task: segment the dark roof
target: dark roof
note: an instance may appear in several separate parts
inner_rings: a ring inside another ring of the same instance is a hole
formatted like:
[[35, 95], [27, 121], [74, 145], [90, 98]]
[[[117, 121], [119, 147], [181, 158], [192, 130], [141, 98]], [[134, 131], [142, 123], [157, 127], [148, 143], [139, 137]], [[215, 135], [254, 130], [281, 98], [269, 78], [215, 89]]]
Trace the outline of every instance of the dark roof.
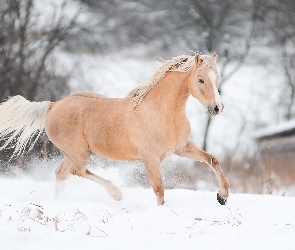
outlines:
[[295, 120], [291, 120], [286, 122], [285, 122], [275, 125], [259, 129], [253, 133], [253, 137], [257, 139], [259, 143], [260, 149], [264, 152], [278, 152], [295, 151]]
[[292, 120], [280, 123], [272, 126], [266, 127], [259, 129], [252, 134], [253, 137], [259, 140], [276, 137], [292, 135], [295, 134], [295, 119], [293, 120]]

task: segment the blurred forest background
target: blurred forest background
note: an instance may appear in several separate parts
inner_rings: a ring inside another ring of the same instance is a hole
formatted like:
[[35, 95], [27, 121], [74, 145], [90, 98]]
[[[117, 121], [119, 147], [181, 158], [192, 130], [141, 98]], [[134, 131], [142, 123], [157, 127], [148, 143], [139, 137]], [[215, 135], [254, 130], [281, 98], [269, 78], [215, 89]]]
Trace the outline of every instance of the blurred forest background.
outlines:
[[[198, 107], [199, 112], [194, 111], [195, 102], [191, 101], [187, 108], [192, 115], [193, 138], [198, 145], [219, 157], [225, 172], [229, 176], [233, 191], [240, 192], [271, 193], [283, 193], [290, 187], [295, 187], [295, 179], [290, 173], [294, 172], [295, 163], [291, 162], [283, 171], [280, 166], [267, 165], [261, 156], [257, 142], [252, 135], [257, 129], [295, 119], [295, 2], [291, 0], [223, 0], [183, 0], [179, 1], [163, 0], [141, 0], [137, 1], [117, 0], [50, 0], [0, 0], [0, 102], [4, 101], [10, 96], [21, 95], [30, 100], [38, 101], [45, 100], [55, 101], [78, 90], [91, 90], [122, 97], [130, 91], [130, 86], [135, 86], [152, 74], [153, 69], [146, 67], [159, 57], [167, 58], [183, 54], [206, 53], [217, 52], [220, 77], [220, 92], [225, 104], [224, 118], [208, 119], [203, 109]], [[185, 160], [173, 157], [163, 163], [164, 182], [167, 187], [203, 188], [211, 183], [214, 189], [214, 177], [203, 164], [192, 164]], [[48, 163], [49, 159], [60, 156], [45, 136], [34, 151], [18, 160], [6, 164], [11, 152], [8, 150], [0, 153], [1, 174], [12, 176], [18, 171], [31, 171], [31, 165], [45, 165], [49, 169], [56, 168], [57, 164]], [[94, 157], [89, 164], [106, 167], [113, 166], [126, 169], [121, 175], [130, 178], [125, 181], [126, 185], [149, 185], [141, 163], [117, 163]], [[123, 82], [117, 90], [110, 75], [117, 74], [123, 68], [131, 69], [125, 79], [122, 72], [119, 80]], [[118, 68], [108, 67], [108, 75], [104, 77], [107, 69], [100, 65], [115, 63]], [[124, 81], [135, 81], [131, 84], [124, 86]], [[89, 81], [96, 78], [95, 86]], [[89, 65], [90, 60], [99, 63]], [[194, 118], [201, 112], [200, 119]]]

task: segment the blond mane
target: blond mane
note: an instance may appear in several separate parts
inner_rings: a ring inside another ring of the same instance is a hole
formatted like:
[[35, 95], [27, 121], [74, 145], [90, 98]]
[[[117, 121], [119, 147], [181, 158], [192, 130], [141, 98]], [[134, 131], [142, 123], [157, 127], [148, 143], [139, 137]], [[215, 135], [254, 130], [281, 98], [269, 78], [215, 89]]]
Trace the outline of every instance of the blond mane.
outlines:
[[[191, 69], [195, 61], [195, 56], [185, 55], [174, 57], [169, 60], [165, 61], [165, 62], [156, 72], [153, 77], [142, 85], [137, 87], [130, 92], [127, 96], [131, 100], [133, 108], [137, 108], [144, 98], [150, 91], [151, 89], [155, 87], [166, 74], [169, 71], [186, 72]], [[216, 58], [209, 55], [200, 55], [200, 58], [202, 61], [201, 65], [198, 67], [197, 72], [205, 67], [213, 68], [216, 72]]]

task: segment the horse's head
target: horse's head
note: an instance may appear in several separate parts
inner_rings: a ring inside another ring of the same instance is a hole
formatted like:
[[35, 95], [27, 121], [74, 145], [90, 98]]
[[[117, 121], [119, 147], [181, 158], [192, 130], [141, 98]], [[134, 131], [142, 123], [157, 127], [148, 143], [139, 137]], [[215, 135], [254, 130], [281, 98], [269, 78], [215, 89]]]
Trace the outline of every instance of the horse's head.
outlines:
[[195, 57], [195, 67], [192, 68], [193, 71], [191, 75], [191, 79], [189, 82], [189, 87], [191, 95], [200, 101], [201, 104], [207, 109], [210, 116], [213, 116], [221, 113], [224, 107], [221, 100], [218, 90], [218, 86], [219, 76], [217, 70], [216, 64], [217, 54], [213, 52], [213, 55], [203, 55], [197, 54]]

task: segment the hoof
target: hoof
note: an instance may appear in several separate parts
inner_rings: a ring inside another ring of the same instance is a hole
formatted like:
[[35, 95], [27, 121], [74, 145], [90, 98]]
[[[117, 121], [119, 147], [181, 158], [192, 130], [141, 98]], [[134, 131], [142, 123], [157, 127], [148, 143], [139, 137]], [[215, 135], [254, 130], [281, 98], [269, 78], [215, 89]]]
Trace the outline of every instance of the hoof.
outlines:
[[222, 198], [218, 192], [217, 194], [217, 201], [222, 205], [226, 205], [227, 201], [227, 199]]
[[111, 197], [115, 200], [119, 201], [123, 199], [123, 197], [121, 193], [119, 194], [112, 194]]
[[123, 199], [123, 196], [121, 190], [111, 182], [109, 181], [107, 186], [105, 188], [111, 197], [115, 200], [119, 201]]
[[115, 190], [114, 188], [110, 194], [113, 199], [119, 201], [123, 199], [123, 197], [122, 193], [120, 189], [116, 187]]

